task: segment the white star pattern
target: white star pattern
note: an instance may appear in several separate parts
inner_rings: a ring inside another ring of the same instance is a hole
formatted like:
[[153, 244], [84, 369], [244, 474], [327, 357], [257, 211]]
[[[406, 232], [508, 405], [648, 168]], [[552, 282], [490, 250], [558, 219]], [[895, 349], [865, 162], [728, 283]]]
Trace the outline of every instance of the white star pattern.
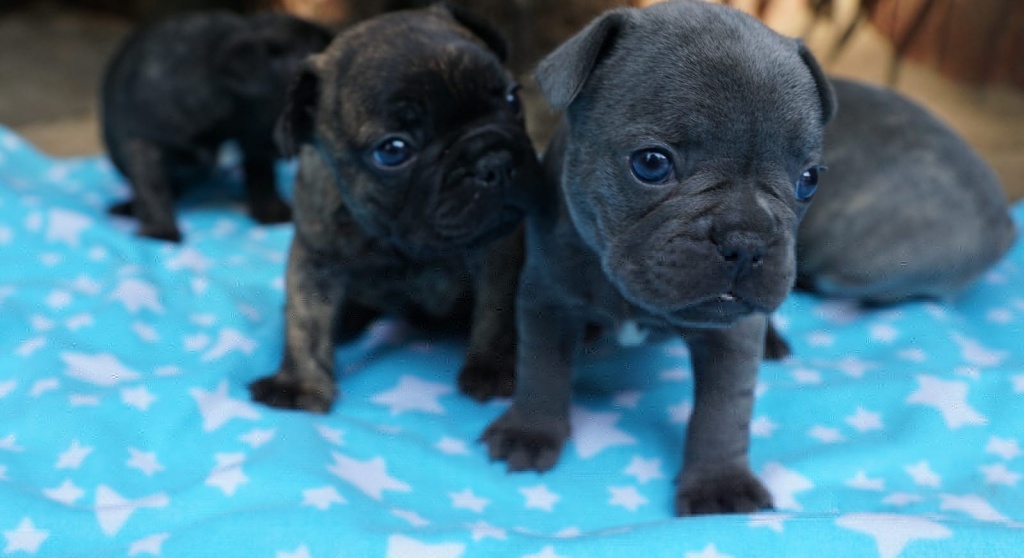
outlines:
[[438, 400], [442, 396], [446, 395], [454, 391], [450, 384], [424, 381], [414, 376], [404, 374], [399, 381], [398, 385], [390, 390], [378, 394], [371, 398], [372, 402], [389, 408], [392, 415], [398, 415], [405, 412], [414, 411], [440, 415], [446, 412]]
[[924, 501], [924, 497], [918, 494], [906, 493], [893, 493], [884, 498], [882, 501], [885, 504], [901, 507], [911, 504]]
[[518, 491], [525, 497], [526, 501], [524, 505], [527, 509], [537, 509], [549, 512], [553, 511], [555, 504], [560, 500], [560, 496], [554, 493], [544, 484], [534, 486], [521, 488]]
[[693, 405], [691, 401], [688, 400], [684, 400], [676, 404], [668, 407], [669, 419], [672, 424], [688, 424], [693, 411]]
[[164, 470], [164, 468], [158, 461], [156, 454], [152, 452], [145, 452], [132, 448], [128, 448], [130, 457], [126, 464], [129, 467], [137, 469], [142, 472], [147, 476], [151, 476], [157, 472]]
[[25, 552], [31, 554], [36, 554], [43, 543], [49, 536], [49, 531], [38, 529], [31, 519], [26, 517], [12, 530], [3, 531], [6, 542], [4, 550], [4, 554], [12, 554], [16, 552]]
[[443, 453], [450, 455], [469, 455], [469, 449], [464, 441], [445, 436], [434, 446]]
[[833, 444], [845, 441], [845, 438], [838, 429], [834, 428], [817, 425], [808, 432], [808, 435], [826, 444]]
[[639, 492], [635, 486], [611, 486], [607, 488], [611, 495], [608, 505], [621, 507], [632, 512], [636, 511], [642, 506], [648, 503], [648, 499]]
[[792, 371], [791, 374], [796, 382], [803, 385], [814, 385], [822, 383], [822, 377], [820, 372], [813, 369], [799, 368]]
[[464, 553], [466, 548], [464, 544], [456, 543], [427, 544], [402, 535], [392, 535], [388, 540], [386, 558], [460, 558]]
[[952, 537], [952, 532], [943, 525], [923, 518], [896, 515], [859, 513], [842, 516], [836, 522], [840, 527], [865, 534], [874, 539], [880, 558], [897, 558], [908, 544], [918, 540], [938, 540]]
[[885, 490], [885, 479], [881, 478], [869, 478], [864, 471], [858, 471], [854, 477], [846, 481], [845, 484], [849, 487], [861, 490], [876, 491], [880, 492]]
[[160, 533], [132, 542], [129, 548], [128, 556], [136, 556], [146, 554], [157, 556], [161, 555], [163, 543], [170, 537], [170, 533]]
[[869, 411], [863, 408], [858, 406], [854, 414], [846, 418], [844, 421], [857, 431], [862, 433], [874, 430], [882, 430], [884, 426], [879, 413]]
[[203, 418], [203, 431], [212, 432], [220, 428], [233, 419], [238, 418], [248, 420], [256, 420], [260, 418], [260, 413], [248, 402], [232, 398], [228, 394], [228, 384], [226, 380], [222, 380], [216, 389], [212, 392], [197, 388], [190, 389], [190, 393], [198, 405]]
[[684, 554], [685, 558], [734, 558], [730, 555], [721, 553], [714, 544], [710, 544], [699, 552], [688, 552]]
[[941, 502], [940, 509], [944, 511], [957, 511], [962, 512], [977, 520], [985, 522], [1005, 523], [1009, 521], [1009, 518], [999, 512], [989, 503], [980, 497], [972, 494], [964, 495], [941, 494], [940, 497]]
[[424, 527], [430, 524], [430, 522], [415, 512], [408, 510], [395, 509], [391, 512], [393, 516], [403, 519], [415, 527]]
[[13, 391], [17, 385], [17, 381], [13, 380], [7, 380], [9, 381], [0, 382], [0, 399], [2, 399]]
[[121, 398], [122, 402], [141, 411], [148, 411], [153, 402], [157, 399], [145, 386], [141, 386], [134, 388], [126, 388], [121, 390]]
[[13, 434], [9, 434], [0, 440], [0, 449], [9, 451], [14, 452], [20, 452], [24, 451], [24, 447], [18, 445], [17, 441], [17, 437]]
[[1024, 392], [1024, 374], [1020, 374], [1012, 377], [1011, 379], [1013, 387], [1013, 391], [1019, 394]]
[[1015, 487], [1020, 480], [1021, 475], [1008, 469], [1004, 463], [1002, 463], [979, 467], [984, 475], [986, 484], [991, 485], [1003, 485], [1011, 487]]
[[170, 500], [166, 494], [160, 493], [134, 500], [126, 499], [108, 486], [100, 485], [96, 491], [96, 499], [95, 512], [102, 531], [109, 537], [116, 535], [135, 512], [143, 508], [163, 508], [169, 506]]
[[334, 463], [328, 467], [328, 471], [350, 484], [374, 500], [381, 501], [385, 491], [406, 492], [411, 492], [413, 487], [387, 474], [386, 464], [383, 458], [377, 457], [364, 461], [357, 460], [336, 452], [332, 452]]
[[909, 465], [904, 468], [906, 472], [910, 475], [916, 484], [923, 486], [934, 488], [938, 488], [941, 484], [941, 477], [934, 472], [927, 461], [922, 461], [913, 465]]
[[646, 459], [635, 455], [624, 471], [625, 474], [632, 476], [641, 484], [646, 484], [652, 480], [664, 478], [664, 476], [661, 470], [661, 459]]
[[507, 535], [505, 530], [494, 526], [486, 522], [481, 520], [466, 526], [470, 529], [472, 539], [476, 542], [482, 541], [487, 538], [491, 538], [499, 540], [507, 540]]
[[771, 436], [780, 426], [773, 421], [768, 417], [762, 416], [754, 419], [751, 423], [751, 434], [756, 437], [766, 438]]
[[626, 432], [615, 427], [621, 415], [620, 413], [610, 412], [593, 412], [581, 407], [572, 407], [570, 420], [573, 430], [573, 435], [572, 439], [579, 457], [583, 459], [591, 459], [607, 449], [616, 446], [636, 444], [636, 439]]
[[344, 431], [330, 427], [326, 425], [321, 424], [316, 426], [317, 431], [323, 439], [336, 446], [340, 446], [344, 445], [343, 435], [344, 437]]
[[241, 353], [245, 355], [251, 355], [257, 346], [256, 342], [238, 331], [230, 328], [225, 328], [220, 331], [214, 345], [201, 356], [202, 362], [209, 362], [218, 360], [234, 352]]
[[245, 443], [254, 449], [256, 449], [272, 441], [276, 433], [276, 429], [257, 429], [249, 430], [249, 432], [239, 437], [239, 440]]
[[1011, 461], [1022, 454], [1018, 441], [1014, 439], [1001, 438], [996, 436], [991, 436], [985, 448], [986, 453], [997, 455], [1004, 460]]
[[49, 498], [53, 500], [69, 506], [73, 504], [85, 494], [84, 490], [77, 486], [69, 479], [65, 479], [60, 485], [54, 488], [44, 490], [43, 493]]
[[71, 444], [58, 458], [55, 469], [78, 469], [87, 456], [93, 451], [92, 447], [82, 446], [78, 440], [73, 440]]
[[799, 511], [803, 509], [801, 504], [795, 499], [797, 494], [814, 488], [814, 483], [809, 479], [796, 471], [790, 470], [778, 463], [767, 463], [760, 476], [773, 497], [775, 508], [780, 510]]
[[165, 311], [159, 300], [159, 293], [156, 287], [149, 283], [133, 278], [122, 279], [122, 280], [108, 298], [122, 303], [129, 312], [135, 314], [144, 309], [160, 314]]
[[214, 456], [217, 463], [205, 481], [206, 485], [220, 489], [225, 496], [233, 496], [241, 485], [248, 483], [249, 479], [242, 469], [245, 458], [245, 454], [233, 453], [229, 454], [219, 453]]
[[337, 491], [332, 485], [323, 487], [304, 490], [302, 506], [311, 506], [322, 511], [327, 509], [334, 504], [343, 504], [347, 502]]
[[301, 545], [293, 551], [278, 551], [276, 554], [276, 558], [312, 558], [310, 554], [309, 550], [306, 545]]
[[988, 419], [981, 414], [967, 403], [967, 399], [969, 388], [966, 383], [959, 381], [946, 381], [933, 376], [925, 375], [917, 375], [919, 388], [906, 399], [908, 403], [932, 407], [940, 412], [945, 422], [950, 429], [956, 429], [968, 425], [975, 426], [988, 424]]
[[124, 366], [116, 356], [107, 353], [93, 355], [65, 352], [60, 357], [67, 367], [65, 373], [70, 377], [99, 386], [110, 387], [118, 384], [137, 380], [141, 377], [140, 374]]
[[467, 488], [459, 492], [449, 494], [453, 508], [470, 510], [481, 514], [489, 504], [489, 500], [475, 495], [472, 490]]
[[523, 555], [522, 558], [568, 558], [556, 553], [553, 546], [547, 545], [538, 552], [533, 554]]
[[48, 392], [56, 390], [60, 388], [60, 381], [55, 378], [48, 378], [37, 381], [33, 384], [29, 392], [31, 396], [36, 398]]
[[752, 528], [767, 528], [777, 533], [784, 533], [784, 522], [794, 516], [781, 513], [772, 512], [770, 513], [756, 513], [751, 515], [748, 525]]

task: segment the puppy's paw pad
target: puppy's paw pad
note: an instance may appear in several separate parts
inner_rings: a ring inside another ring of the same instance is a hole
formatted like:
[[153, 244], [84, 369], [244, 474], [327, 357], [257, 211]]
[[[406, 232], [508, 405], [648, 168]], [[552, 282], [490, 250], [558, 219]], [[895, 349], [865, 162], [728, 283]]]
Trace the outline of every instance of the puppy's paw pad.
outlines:
[[302, 389], [297, 383], [281, 380], [276, 376], [270, 376], [253, 382], [248, 387], [253, 400], [275, 408], [304, 410], [319, 413], [327, 413], [330, 409], [334, 399], [317, 392], [312, 392]]
[[542, 472], [551, 469], [557, 462], [569, 431], [567, 421], [551, 421], [546, 425], [534, 424], [527, 427], [514, 417], [512, 410], [487, 427], [480, 440], [487, 444], [490, 459], [506, 461], [509, 471], [518, 471], [533, 470]]
[[731, 513], [749, 513], [772, 508], [772, 496], [756, 476], [747, 467], [738, 470], [710, 475], [693, 476], [680, 484], [676, 492], [675, 507], [677, 516]]
[[458, 377], [458, 385], [461, 392], [466, 395], [481, 402], [487, 401], [496, 397], [508, 397], [513, 394], [515, 387], [515, 373], [514, 364], [510, 362], [504, 365], [494, 362], [481, 359], [468, 359], [460, 371]]

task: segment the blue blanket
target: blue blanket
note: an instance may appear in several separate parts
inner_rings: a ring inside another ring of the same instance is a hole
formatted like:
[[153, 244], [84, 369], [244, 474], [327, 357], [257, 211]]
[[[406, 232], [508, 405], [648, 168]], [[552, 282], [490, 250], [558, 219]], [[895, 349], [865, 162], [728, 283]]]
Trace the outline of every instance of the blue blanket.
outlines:
[[[276, 369], [283, 347], [283, 273], [292, 227], [255, 225], [236, 200], [237, 172], [229, 165], [219, 178], [222, 193], [186, 201], [179, 210], [186, 242], [176, 245], [136, 238], [131, 221], [106, 215], [106, 206], [129, 195], [125, 184], [103, 157], [52, 161], [9, 131], [0, 128], [0, 551], [5, 556], [107, 557], [116, 556], [317, 558], [322, 557], [572, 557], [667, 556], [683, 558], [805, 556], [1024, 556], [1024, 245], [1020, 244], [973, 288], [951, 303], [915, 303], [875, 311], [795, 293], [776, 319], [796, 350], [790, 361], [763, 365], [753, 423], [752, 464], [774, 494], [777, 510], [750, 515], [673, 518], [673, 484], [692, 401], [689, 355], [681, 342], [589, 355], [578, 361], [572, 438], [558, 466], [548, 474], [507, 474], [503, 464], [489, 462], [477, 437], [508, 401], [481, 405], [459, 395], [453, 383], [465, 344], [384, 319], [338, 352], [343, 398], [329, 416], [272, 410], [249, 402], [246, 384]], [[281, 178], [290, 179], [294, 167], [281, 165]]]

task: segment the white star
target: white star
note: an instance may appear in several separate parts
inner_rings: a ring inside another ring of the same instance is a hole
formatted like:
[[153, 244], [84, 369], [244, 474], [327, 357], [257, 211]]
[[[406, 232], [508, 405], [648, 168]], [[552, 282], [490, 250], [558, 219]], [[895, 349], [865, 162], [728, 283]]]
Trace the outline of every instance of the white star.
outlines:
[[578, 538], [583, 534], [581, 530], [577, 527], [568, 527], [552, 535], [557, 538], [564, 539]]
[[465, 544], [455, 543], [447, 543], [435, 545], [431, 545], [400, 535], [392, 535], [388, 540], [386, 558], [407, 558], [411, 557], [422, 558], [458, 558], [462, 556], [466, 548]]
[[1010, 521], [1009, 518], [1000, 513], [986, 501], [975, 495], [966, 495], [960, 496], [948, 494], [940, 494], [941, 503], [940, 508], [943, 511], [951, 510], [962, 512], [977, 520], [985, 522], [1003, 523]]
[[17, 380], [9, 380], [5, 382], [0, 382], [0, 399], [5, 397], [14, 390], [17, 384]]
[[871, 339], [877, 342], [885, 344], [891, 344], [898, 338], [900, 334], [898, 330], [889, 324], [876, 324], [871, 327], [869, 334]]
[[374, 500], [381, 501], [384, 491], [411, 492], [412, 488], [407, 484], [387, 474], [385, 461], [380, 456], [364, 461], [359, 461], [336, 452], [332, 452], [334, 463], [327, 468], [329, 472], [344, 480]]
[[347, 503], [347, 500], [339, 494], [333, 486], [326, 486], [324, 487], [309, 489], [303, 491], [303, 506], [312, 506], [322, 511], [327, 509], [333, 504], [342, 504]]
[[634, 456], [624, 472], [626, 474], [635, 477], [639, 483], [644, 484], [652, 480], [663, 478], [664, 476], [660, 469], [661, 465], [661, 460], [656, 458], [654, 459], [645, 459], [638, 456]]
[[194, 335], [186, 336], [183, 339], [183, 347], [188, 352], [197, 352], [202, 350], [210, 344], [210, 337], [204, 333], [199, 333]]
[[984, 367], [1000, 366], [1009, 354], [1008, 351], [1003, 351], [988, 349], [975, 340], [968, 338], [957, 333], [950, 335], [960, 348], [962, 353], [963, 359], [969, 364]]
[[559, 555], [554, 551], [554, 546], [548, 545], [541, 549], [538, 553], [527, 555], [523, 555], [522, 558], [566, 558], [565, 556]]
[[987, 320], [996, 324], [1005, 325], [1011, 323], [1014, 319], [1014, 315], [1012, 311], [1006, 308], [993, 308], [987, 312], [986, 317]]
[[26, 340], [15, 349], [15, 354], [22, 357], [28, 357], [36, 352], [46, 346], [47, 342], [46, 338], [41, 336]]
[[865, 534], [874, 538], [880, 558], [897, 558], [908, 544], [916, 540], [932, 540], [945, 539], [952, 536], [952, 532], [941, 524], [919, 517], [885, 514], [858, 513], [846, 515], [838, 518], [836, 522], [840, 527]]
[[148, 309], [156, 313], [163, 313], [164, 309], [159, 300], [159, 290], [153, 285], [134, 278], [127, 278], [122, 280], [107, 300], [116, 300], [122, 303], [127, 310], [134, 314], [143, 309]]
[[162, 555], [162, 544], [170, 537], [170, 533], [160, 533], [135, 541], [130, 546], [128, 556], [136, 556], [144, 553], [156, 556]]
[[39, 332], [45, 332], [54, 328], [54, 321], [42, 315], [33, 315], [30, 319], [33, 329]]
[[905, 349], [900, 351], [897, 356], [902, 359], [912, 362], [919, 363], [926, 361], [928, 357], [927, 353], [922, 349], [915, 347], [913, 348]]
[[132, 328], [140, 340], [152, 343], [159, 341], [160, 337], [159, 332], [151, 325], [138, 321], [137, 321], [132, 324]]
[[528, 509], [539, 509], [549, 512], [553, 511], [554, 506], [561, 497], [553, 492], [550, 491], [547, 486], [542, 484], [531, 487], [523, 487], [518, 490], [526, 498], [525, 507]]
[[85, 494], [83, 490], [77, 486], [69, 479], [65, 479], [62, 484], [54, 488], [42, 490], [44, 494], [51, 499], [69, 506], [73, 504]]
[[338, 446], [344, 445], [344, 439], [343, 441], [344, 432], [343, 430], [332, 428], [323, 424], [317, 424], [316, 428], [321, 437], [332, 444]]
[[126, 499], [107, 486], [101, 484], [96, 491], [96, 501], [95, 512], [102, 531], [109, 537], [116, 535], [132, 515], [140, 508], [163, 508], [169, 505], [170, 500], [166, 494], [160, 493], [134, 500]]
[[1024, 393], [1024, 374], [1020, 374], [1012, 377], [1013, 389], [1015, 393]]
[[836, 364], [838, 369], [845, 374], [855, 379], [859, 379], [863, 377], [866, 372], [878, 367], [878, 363], [867, 362], [852, 356], [846, 356]]
[[777, 424], [768, 417], [758, 417], [752, 421], [750, 427], [752, 435], [758, 437], [770, 437], [780, 426]]
[[965, 382], [957, 381], [945, 381], [933, 376], [925, 375], [917, 375], [919, 387], [917, 391], [908, 396], [907, 403], [923, 405], [932, 407], [939, 411], [947, 425], [951, 429], [957, 429], [966, 425], [984, 425], [988, 423], [988, 419], [970, 406], [967, 400], [969, 386]]
[[78, 353], [64, 352], [59, 356], [68, 368], [64, 371], [67, 375], [85, 382], [104, 387], [111, 387], [117, 384], [136, 380], [140, 378], [140, 374], [124, 366], [113, 354], [100, 354], [90, 355]]
[[55, 378], [45, 378], [35, 382], [30, 389], [29, 393], [32, 397], [36, 398], [50, 391], [58, 390], [60, 386], [60, 381]]
[[979, 467], [985, 477], [986, 484], [993, 485], [1003, 485], [1012, 487], [1016, 486], [1022, 475], [1008, 469], [1005, 464], [999, 463], [991, 465]]
[[846, 325], [858, 319], [863, 313], [860, 307], [851, 301], [843, 300], [828, 300], [818, 304], [814, 311], [817, 316], [838, 325]]
[[636, 390], [630, 390], [628, 391], [623, 391], [616, 394], [613, 399], [613, 404], [617, 407], [622, 408], [635, 409], [638, 405], [640, 400], [644, 394], [642, 391]]
[[995, 436], [991, 436], [985, 448], [985, 452], [996, 455], [1007, 461], [1011, 460], [1021, 455], [1021, 450], [1016, 439], [1008, 438], [1002, 438]]
[[845, 422], [861, 433], [873, 430], [879, 430], [884, 428], [880, 414], [875, 412], [868, 411], [862, 407], [858, 406], [854, 414], [846, 418]]
[[793, 370], [791, 374], [796, 382], [803, 385], [809, 385], [820, 384], [822, 381], [821, 373], [813, 369], [800, 368]]
[[77, 439], [72, 441], [71, 445], [65, 451], [61, 453], [55, 466], [56, 469], [78, 469], [86, 457], [93, 451], [93, 447], [82, 446]]
[[811, 489], [815, 486], [811, 480], [795, 471], [787, 469], [780, 463], [772, 462], [765, 465], [760, 476], [773, 497], [776, 509], [798, 511], [803, 509], [796, 499], [794, 495]]
[[245, 443], [254, 449], [261, 447], [272, 440], [276, 433], [276, 429], [262, 429], [254, 428], [247, 433], [240, 436], [239, 440]]
[[482, 513], [485, 507], [491, 502], [484, 498], [475, 495], [471, 489], [467, 488], [460, 492], [456, 493], [449, 493], [452, 503], [452, 507], [458, 509], [465, 509], [473, 511], [477, 513]]
[[434, 414], [443, 415], [445, 410], [438, 400], [440, 397], [453, 391], [452, 387], [446, 383], [427, 382], [410, 375], [405, 375], [400, 378], [399, 384], [390, 390], [375, 395], [371, 401], [377, 404], [388, 407], [393, 416], [408, 411], [417, 411]]
[[466, 443], [464, 441], [444, 436], [434, 447], [445, 454], [454, 455], [467, 455], [470, 453]]
[[507, 540], [507, 535], [505, 530], [494, 526], [484, 521], [481, 520], [466, 526], [471, 530], [471, 536], [474, 541], [478, 542], [486, 538], [493, 538], [499, 540]]
[[927, 461], [922, 461], [916, 464], [904, 467], [904, 469], [913, 479], [916, 484], [929, 487], [936, 488], [941, 485], [941, 477], [934, 472]]
[[777, 533], [782, 533], [784, 530], [784, 522], [794, 516], [789, 514], [775, 513], [776, 512], [768, 513], [763, 512], [750, 515], [749, 527], [753, 528], [766, 527]]
[[910, 493], [893, 493], [886, 497], [881, 501], [885, 504], [892, 505], [899, 507], [902, 507], [910, 504], [924, 501], [924, 497], [918, 494]]
[[618, 506], [633, 512], [637, 511], [639, 507], [648, 503], [648, 499], [639, 492], [635, 486], [611, 486], [607, 488], [611, 494], [609, 505], [614, 506]]
[[124, 404], [137, 408], [142, 411], [147, 411], [152, 403], [157, 399], [144, 385], [136, 388], [125, 388], [121, 390], [121, 399]]
[[868, 477], [864, 471], [858, 471], [853, 478], [849, 479], [844, 483], [849, 487], [862, 490], [877, 491], [885, 491], [885, 478], [877, 478], [873, 479]]
[[816, 331], [808, 335], [807, 340], [808, 344], [813, 347], [828, 347], [833, 345], [835, 339], [833, 334], [821, 331]]
[[48, 295], [45, 300], [47, 305], [54, 310], [60, 310], [70, 305], [73, 299], [72, 294], [64, 290], [55, 290]]
[[3, 465], [0, 465], [0, 480], [10, 480], [8, 476], [7, 475], [7, 467]]
[[688, 424], [692, 414], [693, 408], [692, 402], [688, 400], [684, 400], [676, 404], [669, 406], [667, 410], [670, 416], [670, 422], [673, 424]]
[[845, 441], [845, 438], [838, 429], [834, 428], [817, 425], [808, 432], [808, 435], [826, 444], [832, 444]]
[[622, 445], [631, 445], [636, 443], [636, 439], [627, 433], [615, 427], [615, 423], [620, 419], [620, 413], [608, 412], [592, 412], [580, 407], [572, 407], [570, 420], [573, 430], [573, 435], [572, 439], [578, 455], [583, 459], [590, 459], [610, 447]]
[[242, 465], [245, 459], [245, 455], [240, 453], [233, 453], [229, 454], [219, 453], [214, 456], [217, 464], [205, 480], [205, 485], [218, 488], [227, 496], [233, 496], [239, 487], [243, 484], [247, 483], [249, 479], [242, 469]]
[[681, 367], [674, 367], [661, 372], [659, 376], [663, 381], [682, 382], [691, 379], [692, 375], [691, 371], [687, 368]]
[[688, 552], [684, 554], [685, 558], [731, 558], [733, 556], [720, 553], [714, 544], [710, 544], [699, 552]]
[[394, 516], [407, 521], [414, 527], [423, 527], [428, 525], [431, 523], [414, 511], [398, 509], [393, 509], [391, 513]]
[[94, 406], [98, 406], [100, 403], [100, 398], [94, 395], [72, 394], [68, 397], [70, 405], [75, 407]]
[[11, 554], [19, 551], [33, 554], [37, 553], [39, 548], [42, 544], [49, 536], [49, 531], [38, 529], [31, 520], [31, 519], [25, 516], [14, 530], [4, 531], [4, 536], [6, 540], [5, 554]]
[[278, 558], [312, 558], [308, 549], [305, 545], [301, 545], [293, 551], [278, 551], [275, 556]]
[[238, 331], [230, 328], [224, 328], [219, 332], [218, 337], [213, 347], [207, 350], [201, 357], [202, 362], [209, 362], [220, 359], [232, 352], [239, 352], [247, 355], [251, 355], [258, 345], [255, 341], [245, 336]]
[[193, 248], [187, 246], [179, 249], [175, 256], [167, 261], [166, 268], [171, 271], [178, 271], [184, 269], [189, 270], [197, 274], [203, 274], [212, 266], [212, 261], [203, 256], [201, 252]]
[[126, 464], [129, 467], [135, 468], [141, 471], [147, 476], [151, 476], [157, 472], [165, 469], [158, 461], [155, 452], [143, 452], [133, 448], [128, 448], [130, 457]]
[[249, 402], [233, 398], [228, 395], [228, 380], [222, 380], [214, 392], [207, 391], [197, 388], [190, 389], [190, 393], [197, 403], [203, 418], [203, 431], [208, 432], [215, 431], [234, 418], [239, 418], [249, 420], [258, 420], [261, 416]]
[[100, 294], [102, 290], [102, 285], [90, 277], [83, 275], [79, 275], [72, 283], [73, 288], [83, 294], [91, 296], [96, 296]]

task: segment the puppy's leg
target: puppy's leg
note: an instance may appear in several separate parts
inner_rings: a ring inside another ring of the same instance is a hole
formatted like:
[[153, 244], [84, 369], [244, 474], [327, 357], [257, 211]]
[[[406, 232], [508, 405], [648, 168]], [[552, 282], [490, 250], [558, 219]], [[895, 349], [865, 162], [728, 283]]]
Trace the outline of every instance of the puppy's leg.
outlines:
[[488, 250], [481, 275], [477, 280], [470, 341], [465, 362], [458, 375], [458, 386], [463, 393], [479, 401], [512, 395], [515, 387], [516, 325], [515, 301], [519, 277], [524, 257], [523, 232], [521, 228], [515, 232], [493, 243]]
[[134, 193], [134, 199], [128, 204], [134, 216], [140, 221], [139, 235], [177, 242], [181, 241], [181, 234], [176, 223], [174, 208], [174, 187], [168, 170], [166, 153], [159, 147], [147, 141], [138, 139], [127, 142], [124, 149], [126, 171]]
[[687, 434], [683, 468], [678, 479], [675, 507], [677, 515], [749, 512], [771, 507], [771, 495], [751, 471], [748, 456], [750, 422], [754, 400], [757, 370], [762, 356], [766, 323], [766, 316], [756, 315], [744, 319], [728, 329], [688, 330], [682, 332], [691, 350], [695, 381], [695, 403]]
[[253, 382], [249, 387], [253, 399], [274, 407], [299, 409], [324, 413], [329, 411], [337, 393], [334, 376], [335, 323], [344, 295], [343, 282], [338, 264], [331, 258], [311, 252], [296, 234], [291, 244], [286, 281], [286, 343], [282, 364], [275, 374]]
[[351, 300], [347, 300], [344, 305], [344, 310], [341, 314], [335, 334], [335, 341], [338, 343], [346, 343], [351, 341], [364, 332], [368, 325], [381, 316], [381, 312], [377, 309], [359, 304]]
[[244, 170], [248, 203], [251, 215], [257, 221], [264, 224], [269, 224], [286, 222], [291, 220], [291, 207], [281, 198], [277, 189], [274, 167], [275, 160], [271, 151], [250, 148], [244, 150]]
[[552, 304], [544, 305], [524, 304], [524, 292], [530, 288], [521, 288], [518, 300], [518, 339], [516, 388], [512, 405], [486, 429], [480, 439], [487, 444], [490, 458], [494, 460], [505, 460], [510, 471], [530, 470], [545, 471], [557, 464], [563, 445], [570, 433], [569, 412], [571, 393], [571, 370], [572, 358], [581, 339], [583, 329], [581, 321], [562, 307]]

